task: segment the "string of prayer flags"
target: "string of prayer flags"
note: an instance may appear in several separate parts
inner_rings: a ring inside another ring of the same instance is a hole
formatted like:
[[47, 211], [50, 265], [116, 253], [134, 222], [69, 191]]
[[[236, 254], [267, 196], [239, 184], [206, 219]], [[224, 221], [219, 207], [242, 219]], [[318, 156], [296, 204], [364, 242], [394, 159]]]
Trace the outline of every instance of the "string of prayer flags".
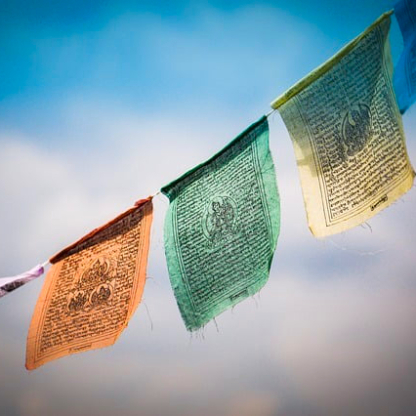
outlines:
[[27, 272], [11, 277], [0, 278], [0, 298], [4, 296], [25, 284], [39, 277], [44, 273], [44, 269], [43, 265], [38, 265]]
[[153, 213], [152, 197], [139, 201], [131, 208], [108, 223], [94, 230], [50, 259], [52, 266], [46, 277], [44, 285], [36, 306], [30, 327], [27, 343], [26, 368], [32, 370], [52, 360], [74, 353], [108, 346], [115, 343], [140, 302], [145, 282], [150, 232]]
[[269, 148], [269, 131], [267, 117], [263, 117], [242, 133], [223, 149], [206, 162], [199, 165], [160, 190], [171, 200], [166, 216], [164, 235], [166, 256], [171, 283], [183, 319], [188, 330], [197, 330], [223, 311], [259, 291], [267, 281], [280, 227], [280, 204], [274, 167]]
[[400, 110], [402, 115], [416, 99], [416, 0], [401, 0], [395, 5], [394, 9], [404, 41], [404, 49], [394, 72], [394, 86]]
[[392, 82], [392, 66], [388, 36], [390, 25], [390, 13], [385, 13], [366, 30], [348, 44], [329, 60], [296, 84], [271, 104], [272, 108], [278, 109], [289, 131], [293, 143], [299, 171], [309, 226], [314, 236], [321, 237], [346, 230], [362, 223], [392, 203], [411, 188], [415, 175], [408, 158], [401, 117], [395, 98]]

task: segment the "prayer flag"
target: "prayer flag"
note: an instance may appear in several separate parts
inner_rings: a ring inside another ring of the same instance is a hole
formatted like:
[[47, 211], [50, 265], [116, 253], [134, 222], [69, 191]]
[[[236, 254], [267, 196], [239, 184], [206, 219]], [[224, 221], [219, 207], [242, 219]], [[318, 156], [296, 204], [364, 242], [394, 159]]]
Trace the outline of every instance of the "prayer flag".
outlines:
[[29, 271], [13, 277], [0, 278], [0, 298], [4, 296], [18, 288], [23, 285], [35, 279], [40, 276], [44, 273], [44, 269], [43, 265], [38, 265]]
[[165, 222], [165, 249], [170, 279], [181, 314], [188, 330], [196, 330], [226, 309], [259, 291], [267, 281], [273, 255], [276, 247], [280, 224], [280, 208], [274, 167], [269, 148], [269, 134], [267, 118], [263, 117], [241, 134], [222, 150], [206, 162], [201, 164], [160, 190], [169, 197], [170, 203]]
[[395, 98], [391, 79], [392, 68], [388, 34], [390, 26], [390, 13], [386, 13], [333, 57], [274, 101], [270, 106], [279, 110], [292, 138], [300, 176], [309, 226], [314, 236], [321, 237], [343, 231], [362, 223], [392, 203], [412, 187], [414, 172], [408, 158], [401, 117]]
[[52, 360], [74, 353], [113, 345], [125, 327], [140, 302], [146, 277], [146, 269], [153, 209], [151, 197], [136, 203], [133, 207], [103, 226], [94, 230], [50, 259], [52, 266], [48, 273], [34, 312], [27, 341], [26, 369], [32, 370]]
[[404, 49], [394, 72], [394, 86], [400, 110], [403, 114], [416, 99], [416, 0], [401, 0], [395, 5], [394, 9], [402, 34], [404, 41]]

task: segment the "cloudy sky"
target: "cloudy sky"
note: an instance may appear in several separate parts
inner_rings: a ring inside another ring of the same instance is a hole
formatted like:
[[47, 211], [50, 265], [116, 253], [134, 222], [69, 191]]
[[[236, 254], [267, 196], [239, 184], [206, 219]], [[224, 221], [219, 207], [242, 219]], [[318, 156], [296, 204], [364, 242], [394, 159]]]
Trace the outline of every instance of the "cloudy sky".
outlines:
[[[52, 254], [209, 157], [267, 111], [272, 100], [338, 50], [394, 4], [388, 0], [325, 0], [315, 3], [306, 0], [250, 1], [90, 1], [0, 0], [0, 277], [16, 274], [46, 260]], [[26, 334], [43, 279], [33, 282], [0, 300], [0, 413], [8, 416], [131, 415], [321, 416], [332, 415], [416, 415], [416, 286], [414, 245], [416, 193], [415, 189], [363, 226], [325, 240], [317, 240], [308, 231], [292, 145], [278, 113], [270, 117], [271, 141], [281, 199], [281, 232], [269, 282], [259, 295], [224, 313], [199, 336], [190, 336], [181, 320], [169, 282], [163, 250], [162, 224], [168, 203], [164, 196], [155, 198], [155, 217], [144, 301], [115, 346], [64, 358], [29, 373], [24, 368]], [[404, 118], [410, 159], [416, 164], [416, 108], [411, 108]], [[403, 45], [394, 17], [391, 38], [395, 63]]]

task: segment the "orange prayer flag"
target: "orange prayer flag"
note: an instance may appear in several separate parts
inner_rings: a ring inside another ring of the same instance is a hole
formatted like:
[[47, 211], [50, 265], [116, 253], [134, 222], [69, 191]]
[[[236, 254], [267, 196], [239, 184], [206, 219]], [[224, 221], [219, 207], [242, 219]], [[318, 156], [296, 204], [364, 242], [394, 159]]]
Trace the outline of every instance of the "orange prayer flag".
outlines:
[[152, 197], [136, 202], [136, 205], [106, 224], [94, 230], [50, 259], [52, 266], [47, 275], [33, 315], [27, 341], [26, 368], [32, 370], [52, 360], [75, 353], [113, 345], [129, 321], [141, 299], [146, 278], [146, 272], [150, 235], [150, 230], [153, 214]]

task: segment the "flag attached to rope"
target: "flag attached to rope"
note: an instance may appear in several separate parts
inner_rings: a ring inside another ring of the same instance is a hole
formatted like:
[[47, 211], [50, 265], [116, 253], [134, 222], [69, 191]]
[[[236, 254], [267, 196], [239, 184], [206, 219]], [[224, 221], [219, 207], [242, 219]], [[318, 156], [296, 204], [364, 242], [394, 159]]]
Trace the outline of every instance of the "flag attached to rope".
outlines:
[[396, 102], [391, 79], [392, 68], [388, 34], [390, 26], [390, 13], [386, 13], [332, 58], [299, 82], [270, 105], [279, 110], [292, 138], [300, 176], [309, 226], [314, 236], [321, 237], [343, 231], [362, 223], [392, 203], [411, 188], [414, 176], [407, 154], [401, 116]]
[[267, 118], [263, 117], [251, 126], [211, 159], [193, 169], [161, 190], [169, 198], [170, 203], [165, 222], [165, 249], [170, 279], [181, 314], [188, 330], [196, 330], [226, 309], [259, 291], [267, 281], [272, 258], [276, 247], [280, 223], [280, 208], [274, 167], [269, 148], [269, 134]]
[[394, 72], [394, 85], [398, 103], [401, 112], [404, 113], [408, 108], [416, 99], [416, 0], [401, 0], [395, 5], [394, 9], [402, 34], [404, 41], [404, 49]]
[[46, 277], [44, 285], [36, 306], [29, 331], [27, 345], [26, 366], [30, 371], [52, 360], [74, 353], [112, 345], [116, 341], [140, 302], [145, 282], [150, 230], [153, 211], [151, 197], [137, 202], [135, 206], [103, 226], [94, 230], [50, 259], [52, 266]]
[[4, 296], [18, 288], [23, 285], [39, 277], [44, 273], [44, 269], [43, 265], [39, 265], [26, 272], [16, 276], [10, 277], [0, 278], [0, 298]]

